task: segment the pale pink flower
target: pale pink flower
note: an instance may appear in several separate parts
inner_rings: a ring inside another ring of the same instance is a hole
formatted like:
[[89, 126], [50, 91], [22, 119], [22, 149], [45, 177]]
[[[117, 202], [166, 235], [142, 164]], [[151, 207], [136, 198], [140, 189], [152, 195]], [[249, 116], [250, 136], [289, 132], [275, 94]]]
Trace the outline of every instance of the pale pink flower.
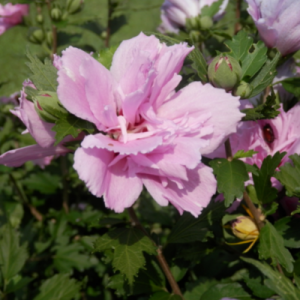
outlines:
[[23, 16], [27, 15], [29, 9], [28, 5], [22, 4], [18, 4], [14, 5], [10, 3], [5, 4], [7, 5], [1, 5], [0, 3], [0, 35], [2, 34], [8, 29], [22, 22], [22, 20]]
[[[54, 147], [55, 139], [55, 132], [51, 130], [54, 124], [43, 121], [37, 113], [32, 102], [27, 100], [24, 88], [21, 92], [21, 96], [19, 99], [20, 105], [13, 110], [11, 112], [23, 122], [27, 129], [22, 133], [30, 133], [32, 137], [36, 140], [37, 144], [9, 151], [0, 156], [0, 164], [2, 164], [11, 167], [18, 167], [30, 160], [42, 167], [42, 168], [50, 163], [51, 159], [56, 155], [62, 155], [71, 151], [64, 147], [62, 142]], [[32, 83], [28, 81], [24, 82], [24, 87], [28, 86], [35, 87]]]
[[266, 46], [271, 48], [275, 47], [284, 55], [294, 52], [300, 49], [300, 20], [299, 16], [300, 8], [300, 0], [245, 0], [249, 5], [248, 11], [253, 19], [263, 41], [265, 42]]
[[[288, 152], [281, 161], [280, 166], [289, 161], [289, 156], [296, 153], [300, 155], [300, 138], [299, 134], [300, 130], [300, 105], [296, 105], [286, 113], [281, 106], [279, 115], [275, 119], [254, 121], [241, 122], [237, 131], [237, 133], [235, 133], [230, 136], [230, 140], [233, 153], [235, 153], [239, 150], [245, 150], [243, 151], [253, 150], [259, 152], [251, 158], [242, 159], [247, 163], [252, 165], [255, 164], [259, 167], [261, 167], [263, 160], [269, 155], [273, 156], [277, 152]], [[216, 151], [209, 155], [211, 158], [218, 157], [225, 157], [225, 149], [221, 146]], [[282, 188], [281, 184], [274, 178], [272, 178], [273, 186], [278, 189]], [[246, 183], [247, 184], [252, 183], [252, 179]]]
[[209, 202], [216, 189], [216, 182], [211, 169], [200, 162], [201, 156], [214, 150], [230, 133], [235, 132], [237, 123], [243, 116], [238, 109], [239, 103], [238, 98], [226, 93], [209, 85], [203, 85], [199, 82], [194, 82], [176, 93], [174, 89], [182, 78], [178, 75], [186, 55], [194, 48], [189, 48], [184, 43], [168, 47], [153, 36], [148, 37], [142, 34], [128, 41], [123, 41], [115, 53], [110, 71], [89, 55], [81, 50], [71, 47], [64, 51], [61, 60], [61, 68], [58, 73], [58, 97], [67, 110], [79, 117], [94, 123], [100, 132], [96, 134], [86, 136], [75, 153], [74, 166], [80, 177], [86, 184], [91, 193], [99, 197], [104, 196], [105, 206], [119, 212], [130, 206], [136, 201], [144, 186], [158, 203], [164, 207], [170, 202], [181, 212], [188, 211], [197, 216]]
[[[207, 5], [209, 6], [218, 0], [165, 0], [161, 8], [161, 17], [162, 23], [158, 29], [162, 32], [169, 32], [178, 33], [180, 27], [184, 27], [186, 23], [186, 19], [189, 18], [198, 16], [201, 12], [202, 8]], [[214, 17], [214, 21], [220, 19], [224, 13], [228, 3], [228, 0], [223, 0], [222, 4], [218, 12]]]

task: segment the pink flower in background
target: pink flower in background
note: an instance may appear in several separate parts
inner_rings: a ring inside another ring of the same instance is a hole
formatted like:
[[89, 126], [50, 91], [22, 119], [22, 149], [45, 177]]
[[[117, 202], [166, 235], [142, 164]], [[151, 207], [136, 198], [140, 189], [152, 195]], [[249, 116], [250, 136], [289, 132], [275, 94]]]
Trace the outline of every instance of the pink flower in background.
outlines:
[[142, 34], [128, 41], [123, 41], [115, 53], [110, 71], [89, 55], [81, 50], [71, 47], [63, 52], [58, 80], [58, 96], [65, 108], [78, 117], [93, 122], [100, 132], [96, 134], [86, 136], [75, 153], [74, 166], [80, 177], [86, 184], [91, 193], [99, 197], [103, 196], [107, 207], [119, 212], [132, 205], [138, 198], [144, 186], [158, 203], [163, 206], [171, 203], [181, 212], [188, 211], [196, 216], [200, 214], [203, 207], [206, 207], [216, 190], [216, 182], [211, 169], [200, 162], [201, 156], [214, 150], [231, 133], [236, 131], [237, 124], [243, 115], [239, 111], [239, 99], [209, 85], [203, 85], [199, 82], [195, 82], [175, 93], [175, 89], [182, 77], [178, 75], [186, 55], [194, 48], [188, 48], [186, 44], [179, 44], [168, 47], [153, 36], [148, 37]]
[[18, 4], [14, 5], [10, 3], [5, 4], [7, 5], [1, 5], [0, 3], [0, 35], [2, 34], [8, 29], [22, 22], [23, 15], [24, 16], [28, 14], [29, 6], [24, 4]]
[[[268, 120], [250, 121], [240, 123], [237, 133], [231, 135], [230, 139], [233, 153], [235, 153], [239, 150], [247, 151], [252, 149], [259, 152], [251, 158], [242, 159], [247, 163], [252, 165], [255, 164], [259, 167], [261, 167], [263, 160], [269, 155], [273, 156], [277, 152], [287, 152], [287, 153], [282, 160], [281, 165], [289, 161], [289, 156], [296, 153], [300, 155], [300, 139], [299, 135], [300, 129], [300, 105], [296, 105], [286, 113], [281, 106], [280, 113], [275, 119]], [[208, 156], [212, 158], [217, 157], [226, 157], [224, 147], [220, 146], [216, 151]], [[281, 184], [274, 178], [272, 178], [273, 186], [278, 189], [282, 188]], [[252, 182], [253, 181], [249, 181], [248, 184]]]
[[[186, 23], [186, 19], [189, 18], [198, 16], [200, 13], [202, 8], [207, 5], [209, 6], [218, 0], [165, 0], [161, 8], [161, 15], [162, 23], [158, 29], [162, 32], [169, 32], [178, 33], [180, 27], [184, 27]], [[228, 0], [224, 0], [218, 12], [214, 17], [214, 20], [217, 20], [223, 15], [228, 3]]]
[[266, 46], [271, 48], [275, 47], [284, 55], [294, 52], [300, 49], [300, 20], [299, 16], [300, 8], [300, 0], [246, 0], [249, 5], [248, 11], [253, 19], [263, 41], [265, 42]]
[[[11, 112], [23, 122], [27, 129], [22, 133], [30, 133], [32, 137], [36, 140], [37, 144], [9, 151], [0, 156], [0, 164], [2, 164], [11, 167], [15, 167], [20, 166], [27, 161], [31, 160], [43, 167], [51, 162], [52, 157], [55, 155], [62, 155], [71, 151], [64, 147], [61, 143], [54, 147], [55, 139], [55, 132], [50, 131], [54, 124], [43, 121], [38, 115], [34, 107], [34, 104], [26, 99], [26, 95], [24, 89], [21, 92], [20, 105]], [[28, 82], [24, 82], [24, 87], [29, 86], [34, 87], [32, 83], [27, 81]]]

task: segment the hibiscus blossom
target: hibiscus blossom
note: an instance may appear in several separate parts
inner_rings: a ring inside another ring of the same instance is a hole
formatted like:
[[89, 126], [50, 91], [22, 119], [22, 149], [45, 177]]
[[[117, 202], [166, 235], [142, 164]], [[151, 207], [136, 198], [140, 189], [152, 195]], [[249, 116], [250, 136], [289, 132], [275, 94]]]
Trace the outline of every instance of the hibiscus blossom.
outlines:
[[136, 201], [144, 186], [158, 203], [163, 206], [172, 203], [181, 213], [185, 210], [197, 216], [209, 202], [216, 189], [216, 182], [211, 169], [200, 162], [201, 156], [214, 150], [231, 133], [236, 131], [237, 124], [243, 115], [238, 109], [239, 103], [238, 99], [220, 89], [216, 89], [209, 84], [203, 85], [199, 82], [192, 83], [178, 92], [174, 90], [182, 78], [178, 74], [188, 53], [193, 50], [184, 43], [168, 47], [153, 36], [148, 37], [142, 34], [130, 40], [123, 41], [115, 53], [110, 71], [89, 55], [81, 50], [71, 47], [64, 51], [61, 60], [61, 67], [58, 73], [58, 97], [65, 108], [78, 117], [93, 122], [100, 132], [86, 136], [74, 156], [74, 166], [80, 177], [86, 184], [91, 193], [99, 197], [103, 196], [106, 206], [119, 212], [130, 206]]

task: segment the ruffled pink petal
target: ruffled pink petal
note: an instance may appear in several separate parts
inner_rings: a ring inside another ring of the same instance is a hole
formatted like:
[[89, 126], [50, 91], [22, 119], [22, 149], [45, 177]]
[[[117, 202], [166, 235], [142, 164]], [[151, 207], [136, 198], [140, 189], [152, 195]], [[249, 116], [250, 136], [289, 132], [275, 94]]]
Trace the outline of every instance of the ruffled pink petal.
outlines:
[[58, 155], [62, 155], [67, 153], [71, 151], [61, 145], [54, 147], [52, 147], [44, 148], [38, 145], [31, 145], [33, 146], [29, 146], [9, 151], [5, 153], [0, 156], [0, 164], [10, 167], [17, 167], [22, 165], [26, 162], [29, 161], [36, 161], [34, 160], [45, 158], [49, 156]]
[[[104, 130], [104, 127], [100, 121], [103, 120], [104, 109], [107, 105], [108, 110], [113, 109], [110, 76], [109, 72], [104, 67], [88, 54], [81, 50], [69, 46], [63, 53], [61, 60], [62, 68], [59, 69], [58, 74], [58, 81], [59, 85], [57, 90], [59, 99], [65, 108], [73, 114], [80, 118], [87, 120], [95, 124], [99, 130]], [[90, 75], [87, 80], [88, 67], [92, 68]], [[99, 88], [103, 88], [103, 95], [99, 89]]]
[[172, 99], [161, 106], [158, 111], [158, 116], [168, 119], [179, 120], [188, 117], [187, 125], [194, 124], [197, 120], [201, 120], [201, 116], [206, 115], [210, 115], [210, 117], [200, 125], [204, 127], [208, 126], [213, 128], [213, 133], [208, 137], [210, 142], [208, 146], [201, 148], [201, 154], [205, 155], [213, 151], [232, 133], [236, 132], [238, 122], [239, 122], [244, 115], [239, 110], [239, 98], [225, 92], [224, 90], [215, 88], [209, 84], [203, 85], [199, 82], [193, 82], [178, 92]]
[[75, 151], [74, 158], [74, 163], [73, 167], [77, 172], [80, 179], [84, 181], [87, 187], [92, 194], [98, 197], [101, 197], [105, 191], [107, 184], [109, 181], [108, 164], [112, 161], [114, 157], [114, 153], [106, 150], [94, 148], [85, 149], [79, 148]]
[[165, 205], [169, 202], [177, 208], [179, 212], [188, 211], [196, 217], [201, 213], [202, 209], [208, 205], [212, 197], [216, 191], [217, 183], [213, 174], [212, 169], [200, 163], [198, 167], [193, 170], [187, 170], [189, 181], [184, 183], [184, 188], [180, 190], [175, 183], [169, 181], [167, 186], [163, 186], [158, 177], [143, 175], [142, 178], [144, 184], [148, 191], [157, 202], [161, 205]]
[[147, 153], [152, 151], [160, 145], [162, 144], [162, 136], [151, 136], [147, 138], [136, 140], [128, 141], [127, 143], [123, 143], [117, 140], [115, 140], [107, 136], [100, 134], [95, 135], [89, 135], [85, 137], [81, 145], [85, 149], [89, 148], [93, 148], [104, 149], [123, 155], [124, 154], [128, 154]]

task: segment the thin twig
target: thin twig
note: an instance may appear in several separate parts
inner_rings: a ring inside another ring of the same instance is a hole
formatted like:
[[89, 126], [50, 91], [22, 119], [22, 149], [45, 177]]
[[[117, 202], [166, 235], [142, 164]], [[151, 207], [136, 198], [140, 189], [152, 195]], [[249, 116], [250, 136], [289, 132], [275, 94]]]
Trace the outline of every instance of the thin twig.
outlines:
[[234, 29], [234, 34], [236, 34], [240, 31], [241, 27], [240, 23], [241, 7], [241, 0], [236, 0], [236, 21]]
[[67, 180], [68, 172], [67, 164], [67, 160], [65, 156], [61, 156], [60, 159], [60, 164], [62, 177], [63, 191], [63, 197], [62, 195], [63, 201], [63, 207], [66, 213], [68, 214], [69, 212], [69, 203], [68, 184]]
[[161, 247], [158, 247], [154, 241], [153, 241], [148, 233], [139, 221], [133, 208], [131, 207], [127, 209], [128, 212], [133, 226], [139, 228], [145, 235], [151, 239], [153, 243], [157, 248], [157, 255], [156, 257], [168, 281], [172, 289], [173, 293], [182, 297], [183, 300], [183, 296], [179, 287], [172, 274], [168, 264], [162, 252]]
[[41, 222], [43, 220], [43, 216], [28, 200], [26, 196], [22, 191], [18, 185], [15, 179], [12, 174], [9, 174], [10, 179], [22, 203], [26, 205], [29, 209], [31, 213], [37, 220]]
[[228, 161], [232, 161], [233, 157], [232, 152], [230, 141], [229, 137], [225, 142], [225, 146], [226, 156]]
[[113, 11], [113, 9], [112, 5], [111, 0], [108, 0], [108, 14], [106, 33], [105, 43], [105, 47], [109, 47], [110, 36], [111, 32], [111, 19]]

